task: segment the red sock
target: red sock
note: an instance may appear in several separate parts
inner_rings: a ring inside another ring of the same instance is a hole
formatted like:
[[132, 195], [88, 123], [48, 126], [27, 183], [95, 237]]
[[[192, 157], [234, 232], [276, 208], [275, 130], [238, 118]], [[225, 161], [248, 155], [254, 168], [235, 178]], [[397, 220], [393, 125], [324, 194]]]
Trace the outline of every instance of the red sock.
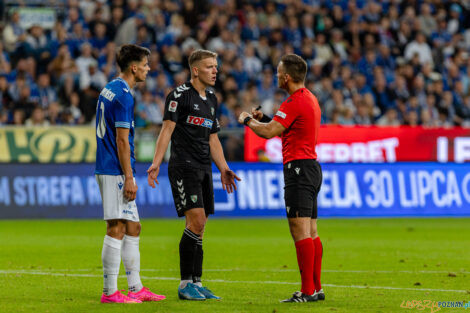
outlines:
[[314, 249], [314, 266], [313, 279], [316, 291], [319, 291], [321, 288], [320, 278], [321, 274], [321, 266], [323, 250], [322, 244], [320, 240], [320, 237], [316, 237], [313, 241]]
[[300, 270], [301, 276], [302, 285], [301, 292], [308, 295], [312, 295], [314, 293], [313, 272], [314, 258], [313, 251], [314, 247], [312, 238], [307, 238], [302, 240], [295, 242], [298, 264]]

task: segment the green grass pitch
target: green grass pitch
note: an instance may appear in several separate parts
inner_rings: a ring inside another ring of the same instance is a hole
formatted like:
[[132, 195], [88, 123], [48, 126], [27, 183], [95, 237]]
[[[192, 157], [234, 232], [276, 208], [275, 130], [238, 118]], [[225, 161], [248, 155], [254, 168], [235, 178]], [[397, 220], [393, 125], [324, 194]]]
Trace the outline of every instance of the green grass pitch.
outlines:
[[[397, 219], [319, 219], [319, 233], [324, 245], [322, 284], [326, 294], [326, 301], [311, 303], [278, 303], [300, 288], [300, 276], [297, 269], [295, 250], [285, 219], [212, 219], [207, 224], [204, 242], [205, 255], [203, 282], [218, 295], [224, 297], [222, 301], [187, 302], [176, 299], [179, 273], [178, 245], [184, 225], [183, 219], [147, 219], [142, 221], [141, 248], [141, 272], [143, 283], [154, 291], [166, 295], [167, 299], [162, 302], [124, 305], [99, 303], [102, 288], [101, 251], [105, 225], [101, 220], [0, 220], [0, 283], [2, 287], [0, 298], [0, 312], [238, 312], [431, 312], [429, 308], [422, 310], [400, 307], [403, 301], [421, 300], [444, 301], [470, 301], [470, 219], [457, 218]], [[127, 283], [122, 266], [119, 289], [127, 289]], [[464, 309], [441, 308], [440, 312], [463, 312]]]

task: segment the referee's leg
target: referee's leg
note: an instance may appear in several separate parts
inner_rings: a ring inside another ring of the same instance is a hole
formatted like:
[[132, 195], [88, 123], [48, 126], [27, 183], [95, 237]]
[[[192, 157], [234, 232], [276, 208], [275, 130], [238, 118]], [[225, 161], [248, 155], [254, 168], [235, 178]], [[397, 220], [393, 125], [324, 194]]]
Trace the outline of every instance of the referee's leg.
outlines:
[[322, 243], [318, 234], [317, 225], [317, 218], [312, 218], [310, 222], [310, 234], [313, 241], [314, 250], [313, 252], [314, 264], [313, 279], [315, 291], [318, 295], [318, 300], [324, 300], [325, 296], [321, 286], [321, 269], [323, 252], [323, 248]]
[[288, 219], [290, 231], [296, 247], [296, 251], [299, 269], [301, 274], [301, 279], [302, 285], [301, 290], [302, 294], [309, 296], [314, 295], [313, 272], [313, 242], [310, 233], [310, 217], [289, 217]]

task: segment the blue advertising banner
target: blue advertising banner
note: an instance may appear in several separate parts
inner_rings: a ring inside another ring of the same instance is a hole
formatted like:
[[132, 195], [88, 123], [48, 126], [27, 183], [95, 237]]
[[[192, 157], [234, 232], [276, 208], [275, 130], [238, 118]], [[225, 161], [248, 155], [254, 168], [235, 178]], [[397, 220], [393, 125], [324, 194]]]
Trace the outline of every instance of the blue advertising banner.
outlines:
[[[330, 164], [323, 164], [323, 179], [322, 188], [318, 197], [319, 217], [423, 216], [470, 216], [470, 164], [414, 163], [372, 164]], [[0, 218], [102, 218], [102, 213], [100, 193], [93, 173], [94, 164], [0, 164]], [[285, 216], [282, 165], [269, 163], [230, 163], [231, 167], [242, 180], [238, 184], [238, 191], [229, 195], [223, 190], [218, 170], [214, 168], [213, 174], [216, 212], [215, 217], [234, 217]], [[141, 217], [176, 217], [166, 164], [162, 165], [159, 177], [160, 185], [153, 189], [147, 185], [146, 170], [149, 164], [137, 164], [137, 175], [136, 180], [138, 185], [137, 202]]]

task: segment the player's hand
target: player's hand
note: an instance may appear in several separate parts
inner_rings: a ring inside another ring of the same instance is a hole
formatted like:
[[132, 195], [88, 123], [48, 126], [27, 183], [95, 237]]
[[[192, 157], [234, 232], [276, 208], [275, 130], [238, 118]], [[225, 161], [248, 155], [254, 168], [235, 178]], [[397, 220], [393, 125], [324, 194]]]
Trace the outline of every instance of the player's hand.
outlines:
[[239, 116], [238, 121], [240, 124], [244, 124], [244, 121], [246, 117], [250, 116], [252, 115], [247, 112], [242, 112]]
[[128, 200], [128, 201], [132, 201], [136, 199], [136, 193], [138, 189], [133, 177], [131, 178], [126, 178], [124, 184], [124, 198]]
[[152, 187], [153, 188], [155, 188], [155, 181], [158, 185], [159, 183], [157, 177], [159, 173], [159, 166], [152, 164], [148, 169], [147, 171], [148, 175], [148, 185]]
[[221, 171], [221, 180], [224, 191], [225, 190], [229, 193], [231, 193], [238, 188], [236, 186], [235, 180], [241, 181], [241, 180], [232, 170], [228, 169]]
[[256, 108], [252, 108], [252, 109], [251, 113], [253, 118], [259, 121], [261, 120], [264, 114], [263, 113], [261, 110], [259, 110], [260, 107]]

